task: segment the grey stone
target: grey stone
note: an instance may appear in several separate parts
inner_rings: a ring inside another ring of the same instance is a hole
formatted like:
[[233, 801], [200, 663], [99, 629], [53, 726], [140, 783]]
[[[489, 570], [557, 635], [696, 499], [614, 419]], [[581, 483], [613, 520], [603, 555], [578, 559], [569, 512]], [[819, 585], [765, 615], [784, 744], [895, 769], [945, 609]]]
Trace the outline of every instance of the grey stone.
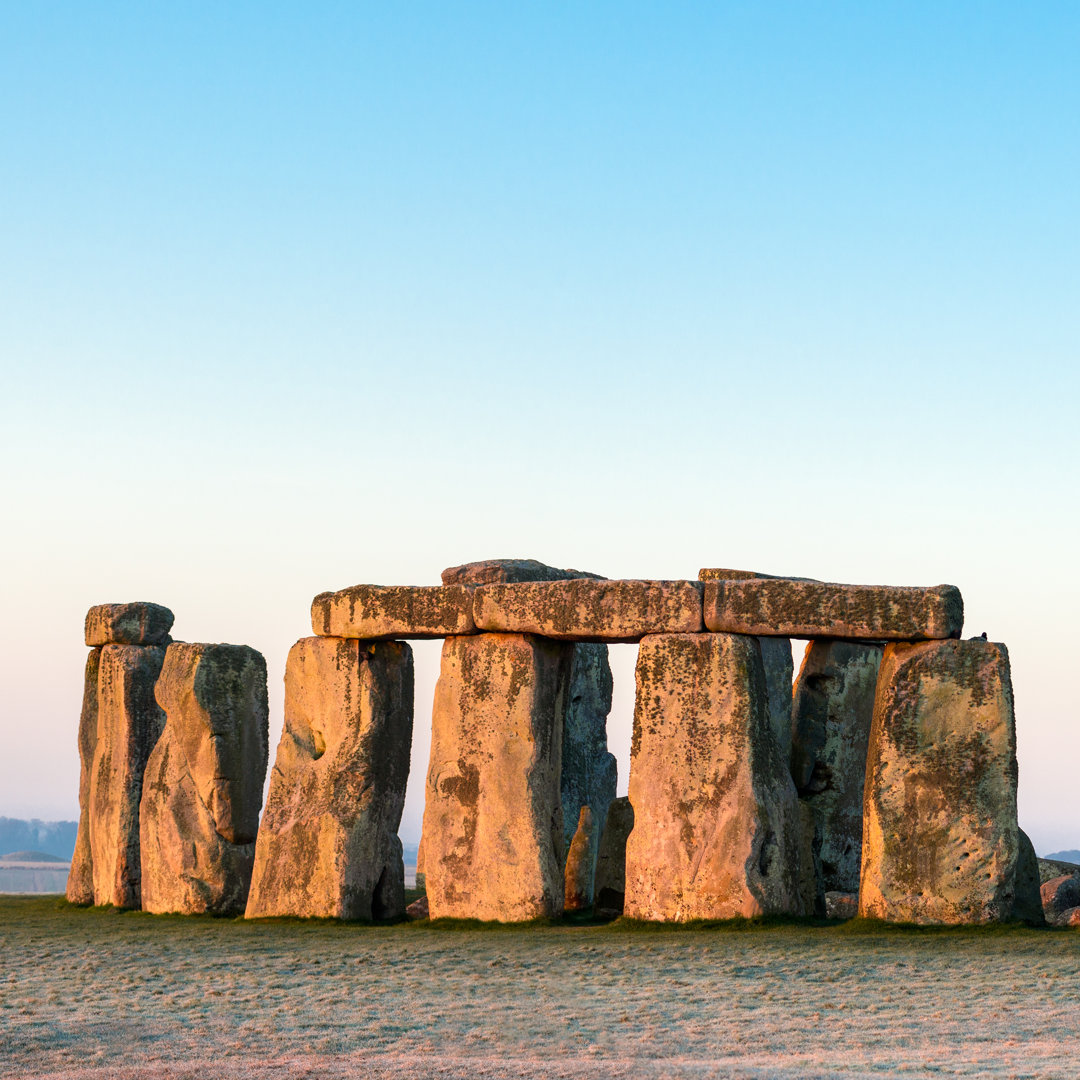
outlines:
[[601, 837], [595, 872], [594, 891], [594, 903], [597, 909], [622, 913], [625, 895], [626, 847], [628, 838], [634, 826], [634, 812], [628, 796], [613, 799], [609, 807]]
[[1016, 881], [1012, 919], [1032, 925], [1045, 925], [1045, 919], [1040, 889], [1040, 881], [1039, 862], [1032, 843], [1024, 830], [1018, 830], [1019, 846], [1016, 874]]
[[789, 761], [792, 748], [793, 664], [790, 640], [785, 638], [760, 637], [758, 640], [765, 672], [770, 723], [780, 748], [782, 757], [785, 762]]
[[164, 645], [170, 641], [169, 633], [174, 621], [174, 615], [168, 608], [149, 602], [126, 603], [97, 605], [89, 609], [86, 616], [84, 630], [86, 646], [95, 647], [110, 644], [143, 645]]
[[425, 639], [473, 633], [475, 629], [472, 616], [472, 594], [470, 589], [459, 585], [441, 586], [385, 586], [364, 584], [333, 592], [319, 594], [312, 602], [311, 620], [314, 633], [320, 636], [367, 640]]
[[532, 559], [488, 559], [469, 563], [445, 569], [442, 573], [441, 580], [444, 585], [471, 585], [516, 582], [569, 580], [579, 578], [602, 580], [601, 575], [570, 569], [560, 569]]
[[1066, 925], [1068, 912], [1080, 905], [1080, 877], [1073, 875], [1063, 875], [1048, 881], [1041, 886], [1041, 905], [1046, 922], [1054, 926]]
[[91, 777], [97, 738], [98, 712], [98, 690], [101, 647], [96, 647], [89, 653], [85, 667], [84, 690], [78, 735], [78, 744], [80, 760], [80, 779], [79, 792], [80, 814], [75, 846], [66, 887], [66, 898], [70, 903], [86, 906], [94, 903], [93, 866], [89, 822]]
[[825, 894], [825, 916], [830, 919], [845, 920], [858, 916], [858, 892], [828, 891]]

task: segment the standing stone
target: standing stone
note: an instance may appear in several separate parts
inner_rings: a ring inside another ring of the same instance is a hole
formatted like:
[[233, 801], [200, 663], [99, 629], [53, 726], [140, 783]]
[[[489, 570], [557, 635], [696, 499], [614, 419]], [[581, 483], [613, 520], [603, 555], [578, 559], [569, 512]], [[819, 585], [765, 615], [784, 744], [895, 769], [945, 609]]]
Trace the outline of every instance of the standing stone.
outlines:
[[592, 906], [596, 859], [599, 842], [599, 831], [592, 811], [588, 805], [581, 807], [577, 827], [569, 844], [565, 870], [564, 910], [574, 912], [586, 910]]
[[95, 905], [111, 904], [119, 908], [137, 908], [140, 904], [140, 844], [139, 811], [146, 762], [163, 729], [164, 715], [154, 697], [154, 687], [165, 658], [165, 647], [109, 644], [101, 649], [98, 683], [97, 730], [90, 780], [88, 818]]
[[881, 664], [867, 760], [859, 915], [899, 922], [961, 924], [1006, 921], [1013, 917], [1020, 846], [1016, 807], [1017, 772], [1013, 701], [1008, 654], [1003, 645], [976, 639], [886, 646]]
[[759, 643], [752, 637], [721, 634], [653, 635], [643, 639], [639, 651], [629, 793], [636, 821], [627, 843], [625, 916], [641, 920], [676, 921], [803, 913], [799, 877], [800, 825], [796, 793], [769, 718], [765, 675]]
[[765, 673], [770, 723], [780, 748], [782, 759], [786, 762], [790, 759], [792, 735], [792, 714], [793, 692], [792, 687], [793, 665], [790, 640], [786, 638], [762, 637], [758, 639]]
[[78, 735], [80, 762], [80, 778], [79, 793], [80, 815], [75, 845], [66, 888], [66, 898], [71, 904], [88, 905], [94, 903], [93, 869], [89, 821], [90, 781], [97, 737], [98, 711], [98, 690], [101, 646], [91, 650], [87, 658], [84, 680], [84, 690]]
[[246, 914], [248, 918], [275, 916], [328, 917], [369, 920], [400, 917], [405, 910], [403, 851], [398, 835], [408, 777], [413, 717], [414, 675], [412, 650], [405, 642], [370, 642], [320, 637], [299, 640], [290, 651], [285, 672], [285, 723], [272, 773], [269, 793], [257, 839], [254, 870]]
[[626, 847], [628, 838], [634, 826], [634, 812], [628, 797], [624, 796], [613, 800], [609, 807], [600, 842], [595, 873], [595, 891], [594, 902], [597, 909], [622, 913], [625, 895]]
[[867, 753], [882, 646], [822, 640], [811, 642], [806, 649], [795, 688], [791, 727], [791, 771], [800, 798], [812, 812], [818, 837], [823, 891], [853, 893], [858, 892], [861, 861], [863, 798]]
[[1045, 921], [1054, 926], [1066, 925], [1066, 919], [1069, 913], [1080, 906], [1080, 877], [1073, 875], [1064, 875], [1048, 881], [1041, 886], [1041, 904]]
[[1012, 919], [1032, 925], [1045, 925], [1045, 920], [1040, 887], [1040, 872], [1039, 861], [1032, 842], [1023, 830], [1018, 830], [1019, 848], [1016, 876], [1016, 883]]
[[415, 881], [415, 888], [426, 890], [425, 861], [423, 836], [421, 835], [417, 850]]
[[265, 660], [256, 650], [241, 645], [173, 643], [168, 647], [154, 696], [167, 715], [164, 730], [147, 762], [140, 811], [142, 909], [157, 913], [210, 914], [243, 914], [251, 877], [268, 752], [267, 674]]
[[450, 637], [444, 642], [440, 673], [434, 697], [431, 752], [423, 827], [427, 894], [432, 918], [451, 917], [512, 922], [559, 915], [564, 903], [563, 828], [560, 792], [561, 747], [573, 655], [572, 647], [531, 635], [485, 634], [473, 637]]

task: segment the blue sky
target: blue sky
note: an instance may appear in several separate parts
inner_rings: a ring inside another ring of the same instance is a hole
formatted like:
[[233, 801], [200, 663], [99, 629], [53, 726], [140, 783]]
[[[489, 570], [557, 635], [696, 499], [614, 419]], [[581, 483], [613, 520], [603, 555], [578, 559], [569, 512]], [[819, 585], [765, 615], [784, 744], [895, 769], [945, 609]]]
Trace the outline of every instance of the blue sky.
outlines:
[[[82, 614], [92, 602], [146, 597], [173, 607], [180, 638], [248, 642], [267, 653], [278, 727], [284, 652], [306, 629], [311, 595], [360, 581], [432, 582], [444, 565], [494, 555], [525, 555], [617, 576], [693, 576], [700, 565], [737, 565], [839, 580], [961, 586], [970, 629], [1009, 643], [1017, 692], [1022, 820], [1041, 849], [1080, 845], [1068, 797], [1080, 742], [1074, 696], [1080, 329], [1080, 11], [1072, 4], [998, 4], [184, 5], [183, 10], [103, 4], [6, 5], [0, 12], [0, 446], [4, 455], [0, 660], [0, 814], [74, 815]], [[619, 652], [620, 701], [612, 743], [628, 742], [630, 658]], [[423, 730], [437, 654], [419, 648], [418, 732]]]

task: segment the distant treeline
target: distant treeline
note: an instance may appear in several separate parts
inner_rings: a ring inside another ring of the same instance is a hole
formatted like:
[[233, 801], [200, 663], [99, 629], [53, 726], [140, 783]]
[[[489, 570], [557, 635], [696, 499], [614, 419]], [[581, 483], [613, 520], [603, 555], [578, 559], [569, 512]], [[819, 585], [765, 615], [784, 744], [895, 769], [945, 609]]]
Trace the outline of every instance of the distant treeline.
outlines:
[[0, 817], [0, 854], [18, 851], [39, 851], [70, 860], [74, 851], [77, 829], [77, 821], [47, 822], [36, 819], [26, 820]]

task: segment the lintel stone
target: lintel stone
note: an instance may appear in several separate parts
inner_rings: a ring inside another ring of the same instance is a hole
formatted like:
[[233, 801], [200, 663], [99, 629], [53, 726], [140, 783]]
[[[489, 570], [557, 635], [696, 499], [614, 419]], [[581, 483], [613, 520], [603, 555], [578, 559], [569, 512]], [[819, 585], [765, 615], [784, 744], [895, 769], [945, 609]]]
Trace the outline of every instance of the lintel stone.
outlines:
[[421, 639], [474, 634], [471, 590], [463, 585], [428, 586], [386, 586], [361, 584], [335, 592], [321, 593], [313, 599], [311, 611], [313, 632], [318, 636], [368, 640]]

